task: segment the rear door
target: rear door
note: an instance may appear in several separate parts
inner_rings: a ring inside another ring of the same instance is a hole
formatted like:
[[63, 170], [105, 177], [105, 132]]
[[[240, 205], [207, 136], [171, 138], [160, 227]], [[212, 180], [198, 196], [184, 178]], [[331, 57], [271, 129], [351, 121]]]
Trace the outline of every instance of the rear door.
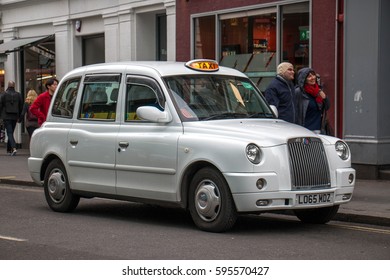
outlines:
[[117, 106], [117, 91], [120, 90], [121, 74], [99, 74], [87, 75], [84, 80], [80, 100], [77, 104], [80, 104], [73, 109], [77, 111], [77, 117], [68, 136], [68, 156], [67, 160], [72, 188], [90, 192], [114, 194], [116, 181], [115, 163], [117, 150], [117, 135], [119, 130], [119, 126]]

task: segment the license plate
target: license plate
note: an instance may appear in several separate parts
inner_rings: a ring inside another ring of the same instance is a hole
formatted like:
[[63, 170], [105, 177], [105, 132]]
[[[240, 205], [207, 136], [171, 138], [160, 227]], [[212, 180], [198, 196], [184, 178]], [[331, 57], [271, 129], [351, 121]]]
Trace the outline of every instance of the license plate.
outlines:
[[297, 201], [299, 205], [307, 205], [326, 204], [333, 203], [333, 193], [320, 193], [318, 194], [305, 194], [297, 195]]

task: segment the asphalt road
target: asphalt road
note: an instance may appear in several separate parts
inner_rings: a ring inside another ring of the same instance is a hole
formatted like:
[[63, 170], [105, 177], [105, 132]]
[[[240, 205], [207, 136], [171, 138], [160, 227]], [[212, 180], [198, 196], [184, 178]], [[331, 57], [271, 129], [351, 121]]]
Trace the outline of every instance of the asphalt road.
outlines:
[[151, 260], [155, 259], [170, 260], [308, 260], [390, 260], [390, 228], [388, 227], [333, 221], [326, 225], [308, 225], [300, 222], [293, 216], [272, 214], [244, 216], [240, 217], [235, 227], [227, 233], [217, 234], [202, 232], [195, 227], [190, 217], [185, 211], [178, 209], [164, 208], [141, 204], [100, 199], [82, 199], [75, 212], [66, 214], [52, 212], [46, 204], [42, 188], [0, 185], [0, 260]]

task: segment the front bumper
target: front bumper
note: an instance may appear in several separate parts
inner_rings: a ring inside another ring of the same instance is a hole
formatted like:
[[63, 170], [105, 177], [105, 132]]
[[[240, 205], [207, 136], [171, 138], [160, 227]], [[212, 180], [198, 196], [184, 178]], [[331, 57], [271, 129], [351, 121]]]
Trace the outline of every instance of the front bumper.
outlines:
[[[355, 170], [351, 168], [337, 169], [332, 177], [330, 188], [316, 188], [301, 190], [293, 190], [290, 181], [290, 177], [285, 175], [278, 175], [272, 172], [264, 173], [224, 173], [225, 177], [230, 187], [235, 205], [238, 212], [263, 212], [277, 210], [287, 210], [324, 207], [347, 203], [351, 200], [354, 188], [355, 180]], [[303, 204], [298, 202], [299, 196], [306, 195], [322, 195], [329, 194], [333, 197], [331, 202], [320, 202], [316, 204]], [[266, 182], [264, 188], [260, 190], [256, 187], [256, 183], [260, 178]], [[351, 175], [354, 178], [352, 182], [349, 181]]]
[[[263, 212], [277, 210], [287, 210], [311, 208], [316, 208], [342, 204], [350, 201], [352, 197], [354, 187], [347, 187], [335, 189], [334, 188], [323, 190], [299, 191], [287, 191], [256, 193], [233, 194], [233, 198], [238, 212]], [[315, 204], [308, 204], [302, 205], [298, 203], [298, 195], [310, 195], [312, 194], [331, 194], [333, 197], [332, 203], [327, 203], [327, 202]]]

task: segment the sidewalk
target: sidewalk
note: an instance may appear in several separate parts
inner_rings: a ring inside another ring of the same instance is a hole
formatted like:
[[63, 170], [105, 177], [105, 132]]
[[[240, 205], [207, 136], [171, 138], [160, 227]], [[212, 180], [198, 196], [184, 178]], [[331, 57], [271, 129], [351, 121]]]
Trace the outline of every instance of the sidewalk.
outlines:
[[[345, 221], [359, 223], [365, 223], [390, 227], [390, 181], [380, 180], [357, 180], [353, 197], [351, 202], [340, 206], [340, 208], [335, 220]], [[12, 157], [7, 154], [3, 143], [0, 143], [0, 184], [26, 185], [37, 186], [32, 180], [28, 170], [27, 159], [29, 155], [29, 150], [25, 149], [18, 150], [17, 155]]]

